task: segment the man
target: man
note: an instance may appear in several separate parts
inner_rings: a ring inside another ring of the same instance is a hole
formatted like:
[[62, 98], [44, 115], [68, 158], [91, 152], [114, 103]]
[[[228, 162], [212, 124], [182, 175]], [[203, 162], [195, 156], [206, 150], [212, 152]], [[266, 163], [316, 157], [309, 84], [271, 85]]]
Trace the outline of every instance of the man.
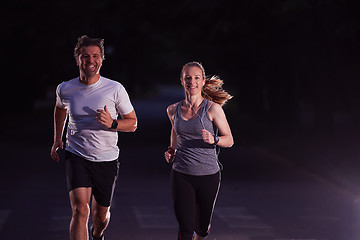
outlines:
[[[90, 201], [92, 197], [91, 203], [92, 219], [93, 225], [90, 231], [92, 239], [104, 239], [104, 232], [110, 221], [110, 207], [118, 172], [118, 160], [119, 150], [117, 146], [118, 135], [116, 131], [133, 132], [137, 127], [137, 117], [124, 87], [119, 83], [103, 77], [99, 73], [104, 57], [104, 43], [103, 39], [90, 38], [84, 35], [80, 37], [74, 50], [74, 54], [80, 73], [79, 77], [60, 84], [56, 92], [57, 98], [54, 113], [54, 143], [51, 149], [51, 156], [55, 161], [59, 161], [57, 150], [63, 148], [62, 136], [65, 122], [68, 115], [68, 121], [65, 157], [66, 163], [67, 182], [72, 211], [72, 217], [70, 225], [70, 240], [88, 240], [88, 231], [87, 226], [90, 210]], [[122, 119], [117, 119], [120, 114]]]

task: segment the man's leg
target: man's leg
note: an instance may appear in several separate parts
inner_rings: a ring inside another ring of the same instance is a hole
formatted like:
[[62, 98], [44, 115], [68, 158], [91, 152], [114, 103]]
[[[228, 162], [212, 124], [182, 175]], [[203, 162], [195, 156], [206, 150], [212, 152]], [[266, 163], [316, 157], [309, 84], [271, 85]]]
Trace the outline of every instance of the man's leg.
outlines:
[[70, 200], [72, 211], [72, 217], [70, 225], [70, 240], [88, 240], [88, 232], [87, 225], [90, 211], [89, 207], [91, 194], [91, 188], [76, 188], [69, 193]]
[[92, 211], [93, 231], [93, 237], [98, 238], [102, 236], [110, 221], [110, 207], [106, 207], [99, 205], [93, 196], [92, 201]]

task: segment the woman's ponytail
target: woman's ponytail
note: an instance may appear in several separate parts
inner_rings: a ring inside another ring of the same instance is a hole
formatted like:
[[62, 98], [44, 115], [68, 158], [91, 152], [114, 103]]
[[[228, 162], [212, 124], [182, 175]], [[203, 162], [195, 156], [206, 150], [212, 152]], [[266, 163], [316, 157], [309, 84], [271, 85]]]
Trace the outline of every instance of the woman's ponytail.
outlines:
[[232, 98], [233, 96], [231, 95], [222, 88], [222, 86], [224, 82], [217, 76], [215, 75], [210, 78], [206, 78], [205, 85], [203, 86], [202, 95], [203, 97], [208, 99], [223, 106], [226, 102]]

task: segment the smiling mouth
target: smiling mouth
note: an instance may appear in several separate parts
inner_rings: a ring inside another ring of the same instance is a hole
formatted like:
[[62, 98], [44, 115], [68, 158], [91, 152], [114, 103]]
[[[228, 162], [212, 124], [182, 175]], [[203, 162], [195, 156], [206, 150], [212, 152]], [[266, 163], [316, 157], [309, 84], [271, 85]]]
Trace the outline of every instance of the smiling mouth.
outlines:
[[196, 89], [198, 87], [194, 86], [187, 86], [188, 89]]
[[96, 66], [94, 65], [86, 65], [85, 68], [86, 71], [95, 71], [96, 70]]

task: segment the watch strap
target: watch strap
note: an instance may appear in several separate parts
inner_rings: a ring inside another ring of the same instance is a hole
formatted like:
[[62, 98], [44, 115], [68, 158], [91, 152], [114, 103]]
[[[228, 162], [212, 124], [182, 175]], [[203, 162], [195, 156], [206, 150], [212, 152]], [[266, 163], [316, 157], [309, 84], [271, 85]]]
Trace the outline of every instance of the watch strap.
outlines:
[[110, 128], [111, 129], [116, 129], [118, 125], [118, 123], [116, 119], [114, 119]]

